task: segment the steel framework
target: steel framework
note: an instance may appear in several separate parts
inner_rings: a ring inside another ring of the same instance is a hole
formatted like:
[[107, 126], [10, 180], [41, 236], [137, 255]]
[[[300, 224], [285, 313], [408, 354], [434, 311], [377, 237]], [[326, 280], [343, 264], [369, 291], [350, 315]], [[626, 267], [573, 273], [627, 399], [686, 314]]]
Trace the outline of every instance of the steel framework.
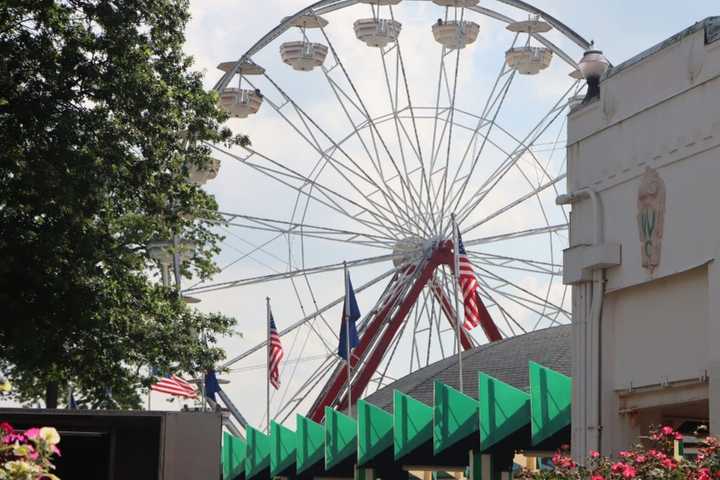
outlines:
[[[365, 82], [354, 77], [330, 26], [318, 20], [361, 3], [367, 3], [373, 18], [400, 20], [397, 7], [349, 0], [321, 0], [286, 18], [234, 62], [227, 63], [214, 89], [223, 93], [234, 79], [262, 96], [263, 107], [251, 121], [260, 124], [269, 117], [305, 150], [294, 152], [292, 161], [272, 143], [242, 148], [207, 145], [219, 158], [236, 162], [256, 177], [293, 194], [289, 217], [260, 213], [223, 211], [217, 228], [229, 235], [226, 247], [240, 254], [222, 266], [223, 273], [250, 260], [266, 271], [241, 278], [199, 283], [183, 291], [195, 295], [273, 282], [285, 284], [299, 305], [300, 317], [279, 332], [299, 358], [284, 365], [294, 381], [278, 394], [274, 418], [283, 421], [313, 398], [308, 417], [319, 422], [326, 406], [345, 409], [349, 392], [354, 404], [374, 384], [378, 389], [395, 377], [394, 359], [409, 352], [409, 370], [427, 365], [434, 359], [472, 348], [480, 341], [490, 341], [569, 321], [565, 289], [559, 283], [562, 271], [555, 254], [566, 242], [567, 212], [552, 202], [565, 181], [564, 164], [555, 153], [563, 148], [563, 115], [570, 99], [584, 88], [580, 81], [567, 79], [567, 86], [521, 135], [513, 132], [519, 128], [502, 115], [511, 105], [519, 74], [503, 60], [480, 108], [463, 106], [462, 48], [441, 47], [431, 105], [416, 101], [417, 79], [411, 74], [401, 37], [378, 50], [377, 77], [387, 107], [379, 114], [373, 106], [378, 100], [362, 94]], [[352, 379], [335, 354], [337, 324], [325, 316], [341, 307], [343, 296], [329, 300], [312, 282], [343, 269], [344, 261], [317, 261], [314, 245], [344, 245], [364, 253], [346, 262], [350, 270], [373, 269], [356, 287], [357, 293], [382, 291], [359, 323], [361, 342], [351, 355]], [[302, 42], [321, 42], [328, 50], [327, 58], [312, 76], [326, 91], [325, 103], [334, 105], [331, 124], [297, 94], [283, 75], [258, 67], [270, 47], [303, 19], [316, 19], [316, 29], [301, 28]], [[450, 214], [455, 214], [479, 280], [481, 300], [493, 311], [494, 325], [482, 325], [482, 336], [462, 330], [460, 340], [453, 334], [458, 316], [455, 307]], [[511, 16], [503, 10], [536, 16], [559, 32], [561, 40], [578, 52], [591, 44], [550, 14], [519, 0], [493, 0], [497, 7], [444, 7], [439, 22], [465, 22], [471, 15], [509, 25], [524, 18]], [[509, 48], [537, 43], [548, 49], [570, 69], [577, 69], [573, 56], [542, 32], [512, 33]], [[315, 365], [308, 374], [296, 375], [311, 337], [325, 352], [312, 357]], [[265, 348], [265, 342], [259, 342], [218, 367], [226, 371]], [[538, 221], [516, 226], [517, 213], [531, 204]], [[246, 65], [253, 65], [253, 75], [243, 73]], [[339, 124], [345, 125], [345, 135], [337, 134]], [[430, 0], [404, 0], [417, 4]]]

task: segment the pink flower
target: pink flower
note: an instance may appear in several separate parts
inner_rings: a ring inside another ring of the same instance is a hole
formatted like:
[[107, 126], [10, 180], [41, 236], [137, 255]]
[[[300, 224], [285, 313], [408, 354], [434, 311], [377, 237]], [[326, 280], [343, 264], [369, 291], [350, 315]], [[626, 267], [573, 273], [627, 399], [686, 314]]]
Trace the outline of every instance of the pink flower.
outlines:
[[629, 465], [625, 465], [624, 470], [623, 468], [622, 474], [624, 478], [635, 478], [636, 474], [636, 472], [635, 468]]
[[591, 458], [598, 458], [600, 457], [600, 453], [597, 451], [591, 451], [590, 454]]
[[664, 435], [668, 435], [668, 436], [676, 434], [673, 428], [669, 426], [664, 426], [663, 428], [662, 426], [661, 433]]
[[37, 439], [40, 433], [40, 429], [38, 428], [31, 428], [25, 431], [25, 435], [27, 438], [32, 440]]
[[0, 431], [2, 431], [7, 434], [12, 433], [14, 430], [12, 426], [9, 423], [5, 422], [0, 422]]

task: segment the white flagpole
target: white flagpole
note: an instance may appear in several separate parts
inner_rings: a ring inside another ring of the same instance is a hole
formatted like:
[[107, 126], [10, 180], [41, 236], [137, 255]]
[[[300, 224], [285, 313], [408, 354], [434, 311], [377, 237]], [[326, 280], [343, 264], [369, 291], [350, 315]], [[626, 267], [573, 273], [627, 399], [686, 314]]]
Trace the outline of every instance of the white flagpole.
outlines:
[[347, 367], [348, 404], [348, 415], [352, 417], [352, 403], [351, 380], [352, 373], [351, 368], [350, 332], [349, 296], [349, 275], [346, 262], [344, 262], [345, 288], [345, 295], [344, 310], [343, 314], [345, 323], [346, 343]]
[[[454, 212], [451, 216], [453, 227], [454, 269], [455, 303], [456, 317], [455, 321], [456, 325], [456, 336], [458, 357], [459, 377], [459, 389], [461, 393], [464, 393], [463, 384], [463, 361], [462, 356], [461, 327], [461, 315], [458, 292], [459, 288], [459, 278], [460, 274], [459, 269], [459, 231], [455, 219], [455, 215]], [[460, 291], [460, 295], [464, 295], [464, 292]]]
[[266, 404], [267, 426], [267, 434], [270, 435], [270, 421], [271, 423], [270, 414], [270, 352], [271, 346], [270, 344], [271, 340], [270, 336], [271, 330], [271, 318], [270, 297], [266, 297], [267, 309], [267, 325], [266, 364]]

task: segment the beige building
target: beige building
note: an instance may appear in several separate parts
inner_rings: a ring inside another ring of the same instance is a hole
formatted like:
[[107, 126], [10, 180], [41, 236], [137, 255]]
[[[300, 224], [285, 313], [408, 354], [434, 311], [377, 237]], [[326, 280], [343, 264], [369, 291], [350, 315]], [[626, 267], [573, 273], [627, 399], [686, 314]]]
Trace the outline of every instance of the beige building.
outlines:
[[720, 434], [720, 16], [701, 22], [624, 63], [611, 68], [601, 82], [601, 97], [572, 109], [568, 123], [568, 195], [558, 200], [573, 204], [570, 233], [570, 246], [565, 255], [565, 282], [573, 285], [573, 450], [578, 457], [595, 448], [611, 454], [626, 446], [652, 424], [671, 424], [689, 431], [697, 424], [709, 422], [712, 433]]

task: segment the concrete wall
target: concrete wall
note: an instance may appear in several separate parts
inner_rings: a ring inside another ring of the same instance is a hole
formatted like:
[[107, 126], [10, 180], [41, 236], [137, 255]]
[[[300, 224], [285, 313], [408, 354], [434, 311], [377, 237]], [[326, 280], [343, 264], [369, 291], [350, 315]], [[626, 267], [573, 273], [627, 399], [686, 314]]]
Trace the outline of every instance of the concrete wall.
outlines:
[[[707, 20], [611, 71], [602, 83], [600, 100], [573, 110], [568, 119], [568, 192], [590, 187], [600, 195], [605, 242], [620, 244], [623, 253], [620, 265], [607, 269], [600, 334], [591, 339], [590, 283], [574, 284], [574, 319], [579, 335], [574, 354], [576, 384], [573, 441], [584, 450], [598, 440], [594, 418], [586, 418], [600, 403], [602, 447], [609, 454], [627, 446], [635, 434], [653, 418], [662, 417], [662, 410], [653, 409], [653, 402], [658, 405], [682, 404], [703, 405], [696, 401], [716, 398], [713, 378], [720, 380], [720, 349], [714, 347], [720, 340], [720, 294], [716, 261], [720, 242], [720, 40], [706, 44], [706, 36], [717, 20]], [[666, 206], [660, 265], [653, 271], [643, 268], [637, 214], [638, 187], [647, 167], [655, 169], [666, 184]], [[571, 246], [592, 244], [595, 225], [589, 200], [574, 204], [571, 219]], [[592, 342], [599, 342], [600, 367], [584, 356], [593, 351]], [[600, 392], [592, 385], [600, 376]]]

